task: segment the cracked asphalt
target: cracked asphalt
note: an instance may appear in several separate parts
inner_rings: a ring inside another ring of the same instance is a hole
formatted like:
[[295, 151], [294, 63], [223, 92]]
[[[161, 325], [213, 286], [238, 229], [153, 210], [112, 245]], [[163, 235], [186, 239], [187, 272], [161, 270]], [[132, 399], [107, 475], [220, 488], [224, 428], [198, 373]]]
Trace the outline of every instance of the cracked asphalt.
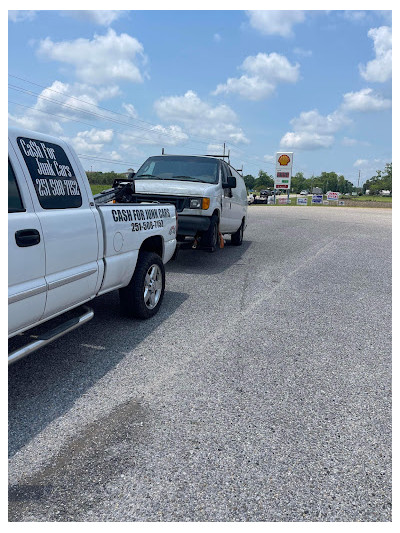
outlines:
[[391, 210], [369, 208], [250, 206], [245, 241], [241, 247], [226, 246], [214, 254], [192, 249], [181, 250], [176, 261], [166, 264], [167, 289], [161, 310], [151, 321], [139, 322], [120, 317], [117, 293], [106, 294], [93, 302], [95, 317], [90, 323], [9, 367], [9, 521], [218, 521], [285, 522], [300, 521], [378, 522], [391, 520]]

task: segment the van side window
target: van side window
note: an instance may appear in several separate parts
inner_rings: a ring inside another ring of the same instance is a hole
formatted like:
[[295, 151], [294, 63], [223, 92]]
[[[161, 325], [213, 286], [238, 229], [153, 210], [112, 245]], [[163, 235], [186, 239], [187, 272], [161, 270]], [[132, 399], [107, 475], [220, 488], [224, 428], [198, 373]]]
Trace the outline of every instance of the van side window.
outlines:
[[72, 166], [65, 152], [62, 147], [56, 144], [46, 141], [22, 137], [17, 137], [17, 143], [25, 162], [32, 180], [38, 199], [42, 208], [47, 209], [54, 209], [77, 208], [82, 205], [82, 198], [78, 183]]
[[8, 212], [11, 213], [17, 212], [21, 212], [25, 211], [20, 194], [14, 171], [11, 165], [10, 161], [8, 161]]

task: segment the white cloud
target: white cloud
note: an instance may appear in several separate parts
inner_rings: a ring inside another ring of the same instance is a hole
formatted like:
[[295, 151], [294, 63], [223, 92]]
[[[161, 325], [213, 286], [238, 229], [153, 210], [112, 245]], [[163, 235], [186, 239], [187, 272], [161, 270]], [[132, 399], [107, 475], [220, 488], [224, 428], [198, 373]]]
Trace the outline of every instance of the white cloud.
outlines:
[[126, 151], [130, 151], [133, 145], [157, 145], [172, 146], [180, 144], [188, 140], [188, 136], [179, 125], [171, 125], [167, 127], [161, 125], [151, 126], [148, 130], [142, 130], [139, 135], [133, 135], [128, 132], [123, 133], [118, 136], [121, 142], [121, 148]]
[[373, 82], [384, 82], [390, 79], [392, 75], [392, 31], [390, 27], [386, 26], [382, 26], [378, 28], [373, 28], [369, 30], [368, 35], [374, 42], [374, 49], [376, 58], [368, 62], [364, 68], [363, 64], [359, 66], [361, 76], [368, 81]]
[[271, 96], [279, 83], [296, 83], [299, 77], [299, 64], [292, 65], [285, 56], [273, 52], [269, 54], [259, 53], [255, 56], [248, 56], [239, 68], [246, 73], [239, 78], [229, 78], [225, 84], [219, 84], [213, 94], [228, 93], [236, 93], [245, 98], [251, 100], [260, 100]]
[[[372, 89], [368, 88], [357, 92], [350, 92], [343, 95], [343, 101], [337, 110], [325, 116], [320, 114], [317, 109], [309, 111], [301, 112], [299, 116], [294, 118], [290, 122], [294, 131], [287, 132], [282, 138], [280, 142], [282, 147], [286, 149], [293, 148], [309, 150], [327, 148], [333, 145], [335, 139], [332, 135], [353, 122], [347, 114], [352, 111], [379, 111], [387, 109], [391, 106], [391, 101], [373, 93]], [[342, 140], [342, 145], [351, 146], [358, 142], [345, 136]]]
[[264, 154], [263, 159], [268, 162], [273, 162], [275, 161], [275, 157], [277, 156], [274, 155], [265, 155]]
[[368, 165], [369, 163], [369, 161], [365, 159], [358, 159], [354, 162], [353, 167], [364, 167]]
[[39, 54], [53, 60], [72, 65], [76, 70], [77, 77], [86, 83], [97, 84], [108, 83], [113, 80], [122, 79], [138, 83], [143, 81], [143, 76], [137, 63], [145, 64], [145, 58], [142, 44], [136, 39], [126, 34], [117, 35], [114, 30], [109, 29], [106, 35], [95, 35], [93, 40], [81, 38], [71, 41], [54, 42], [48, 37], [40, 42]]
[[310, 50], [306, 50], [299, 47], [295, 47], [293, 50], [293, 52], [297, 55], [304, 57], [311, 57], [312, 55], [312, 51]]
[[68, 140], [78, 153], [87, 154], [99, 154], [104, 152], [104, 145], [112, 142], [114, 137], [112, 129], [102, 130], [94, 128], [90, 130], [78, 132], [74, 138], [69, 138]]
[[33, 20], [36, 16], [37, 11], [29, 10], [9, 10], [8, 12], [8, 16], [9, 20], [16, 23], [16, 22], [29, 21]]
[[66, 16], [71, 16], [79, 20], [87, 21], [92, 22], [99, 25], [108, 26], [122, 16], [126, 11], [106, 10], [70, 10], [68, 11], [62, 11], [61, 13]]
[[299, 117], [295, 117], [290, 121], [294, 131], [287, 132], [282, 138], [280, 142], [281, 147], [287, 149], [298, 149], [311, 150], [328, 148], [334, 144], [334, 136], [332, 135], [351, 122], [349, 118], [339, 110], [325, 116], [320, 114], [317, 109], [309, 111], [300, 113]]
[[220, 42], [222, 39], [220, 34], [219, 33], [215, 33], [213, 37], [214, 41], [216, 42]]
[[363, 112], [376, 111], [381, 111], [391, 107], [391, 100], [383, 98], [382, 96], [375, 94], [371, 88], [366, 88], [356, 92], [350, 92], [343, 95], [343, 100], [342, 109], [346, 111], [359, 111]]
[[214, 143], [210, 143], [207, 147], [207, 154], [223, 155], [223, 143], [219, 144]]
[[[20, 115], [10, 114], [10, 121], [17, 125], [29, 129], [56, 134], [61, 134], [63, 130], [61, 124], [68, 122], [69, 119], [73, 120], [94, 121], [98, 120], [102, 117], [96, 115], [113, 117], [113, 114], [104, 110], [100, 110], [95, 107], [100, 101], [117, 96], [120, 91], [117, 86], [95, 88], [84, 84], [66, 84], [56, 80], [51, 86], [41, 91], [40, 95], [31, 109], [23, 110]], [[66, 117], [68, 118], [60, 118], [60, 115]]]
[[292, 27], [296, 24], [304, 22], [305, 18], [305, 15], [303, 11], [299, 11], [293, 10], [289, 11], [275, 11], [271, 10], [267, 11], [256, 10], [254, 11], [247, 11], [246, 13], [249, 18], [250, 25], [255, 29], [266, 35], [279, 35], [283, 37], [292, 37], [293, 35]]
[[307, 131], [301, 132], [287, 132], [282, 138], [280, 142], [280, 147], [287, 149], [293, 149], [314, 150], [324, 148], [328, 148], [333, 145], [334, 141], [334, 137], [331, 135], [323, 135]]
[[325, 116], [321, 115], [316, 109], [306, 112], [301, 112], [299, 117], [292, 119], [291, 123], [295, 131], [302, 131], [315, 132], [321, 134], [328, 134], [335, 133], [343, 127], [351, 122], [349, 118], [339, 111], [335, 111], [332, 113]]
[[154, 107], [159, 117], [165, 121], [181, 123], [190, 134], [211, 139], [220, 139], [223, 141], [230, 141], [233, 143], [247, 143], [248, 141], [243, 131], [236, 125], [237, 121], [237, 116], [231, 108], [225, 105], [218, 105], [214, 107], [207, 103], [201, 100], [195, 92], [189, 90], [182, 96], [176, 96], [164, 97], [155, 102]]
[[134, 104], [129, 104], [123, 103], [122, 106], [123, 108], [126, 112], [131, 118], [137, 118], [138, 114], [136, 110], [133, 105]]
[[343, 14], [344, 18], [348, 20], [357, 22], [366, 18], [366, 11], [346, 10]]
[[346, 137], [345, 136], [342, 140], [342, 144], [345, 146], [353, 146], [357, 144], [358, 142], [357, 140], [352, 138]]
[[363, 141], [352, 138], [346, 137], [346, 136], [342, 138], [341, 144], [345, 146], [354, 146], [358, 145], [365, 146], [370, 146], [370, 143], [367, 141]]

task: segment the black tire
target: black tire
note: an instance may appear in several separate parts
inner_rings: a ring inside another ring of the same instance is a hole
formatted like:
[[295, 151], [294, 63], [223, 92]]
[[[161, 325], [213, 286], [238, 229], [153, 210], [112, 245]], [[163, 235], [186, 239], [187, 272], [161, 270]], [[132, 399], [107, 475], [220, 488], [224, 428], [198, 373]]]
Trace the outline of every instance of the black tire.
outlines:
[[235, 233], [231, 235], [231, 244], [237, 246], [243, 245], [242, 244], [243, 240], [244, 224], [244, 220], [243, 220], [239, 228]]
[[164, 265], [160, 256], [152, 252], [140, 252], [138, 258], [136, 268], [129, 285], [119, 290], [121, 310], [124, 315], [132, 318], [147, 319], [155, 315], [158, 311], [161, 305], [163, 299], [165, 287], [165, 272]]
[[219, 248], [219, 223], [218, 216], [214, 214], [211, 218], [210, 225], [207, 231], [203, 234], [202, 241], [202, 245], [207, 248], [212, 252]]

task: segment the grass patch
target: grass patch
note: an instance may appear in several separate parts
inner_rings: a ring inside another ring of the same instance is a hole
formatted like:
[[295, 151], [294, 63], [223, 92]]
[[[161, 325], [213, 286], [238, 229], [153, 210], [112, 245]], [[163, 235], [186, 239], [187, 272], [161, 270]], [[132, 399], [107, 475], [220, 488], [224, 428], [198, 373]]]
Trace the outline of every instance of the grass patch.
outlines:
[[379, 196], [361, 195], [363, 196], [349, 197], [345, 197], [345, 199], [347, 199], [355, 201], [359, 201], [380, 202], [385, 202], [392, 203], [392, 197]]
[[90, 184], [91, 190], [93, 195], [95, 195], [99, 193], [112, 187], [112, 185], [108, 185]]

